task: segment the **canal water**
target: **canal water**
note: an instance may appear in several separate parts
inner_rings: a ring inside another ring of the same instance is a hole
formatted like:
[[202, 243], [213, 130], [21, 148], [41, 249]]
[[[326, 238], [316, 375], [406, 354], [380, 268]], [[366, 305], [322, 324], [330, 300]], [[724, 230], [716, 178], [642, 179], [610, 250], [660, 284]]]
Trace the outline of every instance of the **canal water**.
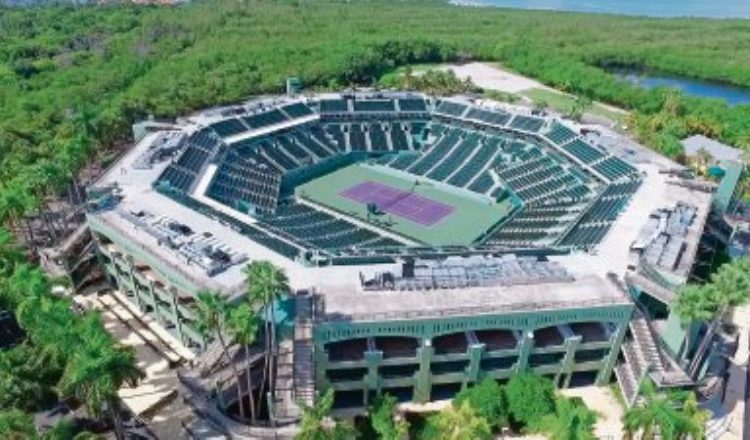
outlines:
[[684, 95], [707, 98], [715, 98], [725, 100], [729, 105], [746, 104], [750, 104], [750, 89], [741, 88], [730, 85], [717, 83], [682, 77], [674, 76], [645, 74], [637, 71], [620, 71], [612, 72], [615, 76], [632, 84], [643, 88], [670, 87], [679, 89]]

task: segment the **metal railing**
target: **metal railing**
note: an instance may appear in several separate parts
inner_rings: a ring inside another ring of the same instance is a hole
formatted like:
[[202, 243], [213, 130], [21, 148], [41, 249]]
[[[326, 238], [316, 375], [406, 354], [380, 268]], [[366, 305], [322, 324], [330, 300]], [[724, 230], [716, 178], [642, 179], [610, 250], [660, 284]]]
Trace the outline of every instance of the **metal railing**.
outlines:
[[327, 313], [316, 316], [316, 322], [376, 321], [421, 319], [419, 318], [435, 318], [471, 315], [486, 315], [498, 313], [525, 311], [534, 311], [579, 308], [630, 305], [621, 298], [603, 299], [587, 300], [573, 303], [569, 301], [530, 302], [491, 306], [478, 306], [449, 308], [436, 310], [423, 310], [352, 314]]

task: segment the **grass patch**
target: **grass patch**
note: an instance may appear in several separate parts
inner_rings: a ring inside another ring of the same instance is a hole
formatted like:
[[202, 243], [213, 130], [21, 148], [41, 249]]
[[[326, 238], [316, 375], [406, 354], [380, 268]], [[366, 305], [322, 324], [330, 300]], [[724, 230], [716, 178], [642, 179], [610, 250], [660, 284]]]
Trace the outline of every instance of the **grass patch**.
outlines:
[[[539, 88], [535, 88], [521, 91], [520, 93], [533, 101], [544, 101], [554, 110], [561, 113], [566, 114], [570, 113], [574, 105], [576, 99], [574, 96], [551, 90]], [[584, 111], [590, 114], [608, 119], [619, 124], [623, 122], [626, 113], [615, 111], [605, 106], [598, 103], [594, 103]]]

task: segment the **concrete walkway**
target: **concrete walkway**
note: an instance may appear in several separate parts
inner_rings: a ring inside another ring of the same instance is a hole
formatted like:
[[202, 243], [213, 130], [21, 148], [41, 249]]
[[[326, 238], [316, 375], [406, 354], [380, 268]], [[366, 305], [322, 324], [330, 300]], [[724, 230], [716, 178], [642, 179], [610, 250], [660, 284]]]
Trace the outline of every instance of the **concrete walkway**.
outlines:
[[730, 360], [729, 375], [724, 401], [724, 407], [729, 415], [729, 430], [721, 436], [721, 440], [750, 440], [750, 432], [746, 427], [750, 420], [750, 414], [748, 414], [747, 402], [750, 397], [748, 393], [748, 358], [750, 354], [749, 342], [750, 334], [750, 306], [744, 306], [734, 310], [733, 322], [737, 327], [739, 335], [738, 347], [734, 357]]

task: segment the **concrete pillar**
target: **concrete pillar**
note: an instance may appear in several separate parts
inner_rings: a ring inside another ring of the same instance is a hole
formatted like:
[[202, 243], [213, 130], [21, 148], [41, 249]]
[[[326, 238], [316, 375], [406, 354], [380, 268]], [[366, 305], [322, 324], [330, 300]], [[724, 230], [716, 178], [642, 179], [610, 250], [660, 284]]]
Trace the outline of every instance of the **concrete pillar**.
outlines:
[[317, 390], [324, 390], [329, 386], [326, 376], [326, 369], [328, 365], [328, 357], [323, 344], [316, 344], [313, 352], [314, 356], [315, 381]]
[[485, 349], [485, 345], [480, 343], [476, 343], [469, 346], [468, 352], [470, 358], [469, 365], [467, 373], [467, 382], [472, 383], [477, 381], [479, 377], [480, 367], [480, 363]]
[[520, 372], [525, 371], [528, 367], [528, 361], [530, 353], [534, 346], [534, 336], [533, 331], [529, 330], [524, 330], [522, 336], [521, 345], [519, 351], [519, 356], [516, 369], [516, 372]]
[[430, 368], [434, 352], [434, 349], [431, 344], [431, 339], [424, 338], [422, 344], [422, 345], [418, 350], [417, 357], [418, 355], [420, 368], [418, 373], [415, 387], [413, 395], [413, 401], [422, 403], [430, 401], [431, 389], [431, 372]]
[[582, 336], [574, 336], [572, 337], [566, 338], [565, 344], [566, 350], [566, 354], [562, 361], [562, 366], [556, 377], [555, 382], [559, 384], [559, 379], [561, 375], [565, 375], [564, 381], [560, 388], [568, 388], [572, 373], [572, 369], [575, 363], [575, 353], [582, 340]]
[[622, 343], [628, 328], [629, 320], [624, 320], [619, 323], [614, 335], [611, 339], [610, 352], [606, 358], [597, 378], [596, 384], [601, 386], [609, 383], [611, 376], [613, 370], [620, 352]]
[[365, 359], [367, 367], [367, 373], [364, 380], [366, 389], [374, 391], [378, 394], [380, 394], [381, 383], [378, 370], [383, 358], [383, 352], [378, 350], [369, 350], [365, 352]]

